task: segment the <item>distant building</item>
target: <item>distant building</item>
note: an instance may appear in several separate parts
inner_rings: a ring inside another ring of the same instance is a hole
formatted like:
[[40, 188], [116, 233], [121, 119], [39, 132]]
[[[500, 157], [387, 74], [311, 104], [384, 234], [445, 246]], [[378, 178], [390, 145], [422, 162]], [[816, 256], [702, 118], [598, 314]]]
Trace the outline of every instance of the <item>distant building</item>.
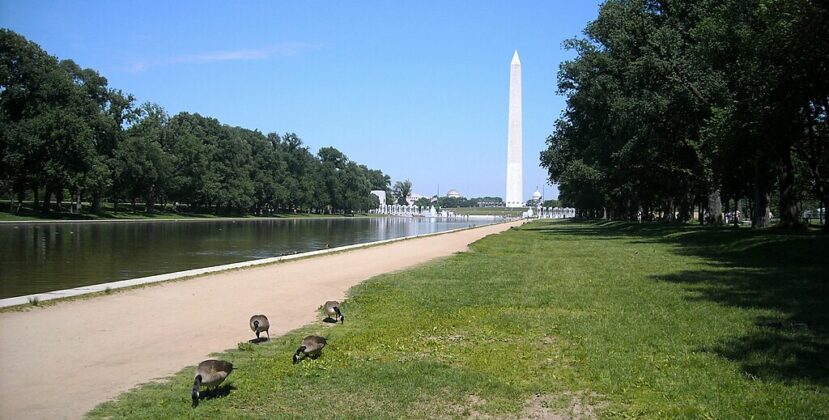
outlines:
[[428, 198], [428, 197], [415, 193], [410, 193], [406, 198], [407, 203], [410, 205], [414, 205], [415, 202], [421, 198]]
[[458, 191], [454, 189], [450, 189], [447, 193], [446, 196], [452, 198], [461, 198], [462, 196], [459, 191]]
[[478, 200], [477, 202], [477, 206], [480, 207], [504, 207], [504, 202], [501, 200]]

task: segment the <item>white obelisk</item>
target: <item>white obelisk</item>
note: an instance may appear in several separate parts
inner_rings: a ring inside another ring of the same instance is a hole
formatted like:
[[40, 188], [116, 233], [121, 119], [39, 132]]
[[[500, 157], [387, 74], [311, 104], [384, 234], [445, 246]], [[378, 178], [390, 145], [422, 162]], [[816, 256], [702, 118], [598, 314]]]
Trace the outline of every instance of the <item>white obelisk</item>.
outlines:
[[507, 163], [506, 194], [506, 207], [523, 207], [525, 203], [522, 199], [522, 179], [523, 175], [522, 160], [522, 114], [521, 83], [521, 63], [516, 49], [511, 62], [510, 69], [509, 109], [508, 118], [508, 140]]

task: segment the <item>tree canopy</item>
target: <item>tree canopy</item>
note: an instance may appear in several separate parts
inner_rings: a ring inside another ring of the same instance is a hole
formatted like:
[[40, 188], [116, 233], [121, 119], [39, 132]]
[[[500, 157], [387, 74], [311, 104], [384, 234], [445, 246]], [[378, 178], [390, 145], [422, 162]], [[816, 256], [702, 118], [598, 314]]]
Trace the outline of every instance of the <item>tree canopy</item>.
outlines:
[[782, 225], [798, 225], [798, 202], [816, 198], [824, 205], [829, 199], [829, 132], [827, 125], [829, 90], [829, 7], [826, 2], [806, 0], [609, 0], [601, 6], [598, 17], [587, 25], [583, 38], [569, 40], [564, 44], [578, 56], [562, 64], [558, 79], [559, 92], [567, 97], [567, 106], [541, 154], [542, 165], [548, 170], [550, 180], [559, 184], [561, 204], [578, 208], [582, 214], [620, 219], [632, 218], [641, 210], [647, 217], [660, 216], [666, 220], [689, 220], [696, 205], [711, 223], [721, 223], [723, 198], [737, 206], [745, 198], [750, 207], [753, 227], [768, 227], [772, 202], [776, 202]]
[[31, 197], [44, 213], [50, 211], [53, 202], [58, 209], [66, 196], [71, 197], [72, 211], [80, 211], [85, 199], [92, 202], [91, 211], [98, 212], [102, 200], [141, 203], [151, 212], [158, 203], [215, 213], [268, 214], [279, 211], [350, 212], [370, 210], [379, 204], [371, 189], [390, 190], [391, 179], [383, 172], [352, 161], [334, 147], [324, 147], [314, 156], [294, 132], [281, 135], [225, 125], [214, 118], [183, 112], [171, 117], [158, 104], [148, 103], [137, 106], [133, 97], [109, 86], [105, 78], [92, 69], [83, 69], [70, 60], [60, 61], [20, 35], [5, 29], [0, 30], [0, 185], [10, 198], [12, 209], [23, 200]]

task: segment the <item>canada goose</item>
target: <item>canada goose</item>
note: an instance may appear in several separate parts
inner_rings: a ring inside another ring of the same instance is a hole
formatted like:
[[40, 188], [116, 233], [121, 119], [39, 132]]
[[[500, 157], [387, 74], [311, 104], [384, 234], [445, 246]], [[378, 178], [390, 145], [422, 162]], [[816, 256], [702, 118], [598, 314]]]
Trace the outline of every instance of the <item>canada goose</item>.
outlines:
[[255, 315], [250, 318], [250, 326], [251, 330], [255, 332], [258, 341], [261, 332], [266, 332], [269, 341], [269, 321], [265, 315]]
[[341, 312], [339, 306], [340, 308], [340, 303], [337, 301], [327, 301], [324, 305], [325, 311], [328, 316], [335, 320], [335, 323], [338, 317], [342, 324], [344, 322], [344, 317]]
[[[310, 357], [315, 358], [319, 356], [321, 351], [328, 341], [323, 337], [312, 335], [305, 337], [293, 357], [293, 363], [296, 364], [306, 357]], [[303, 357], [299, 357], [301, 353]]]
[[226, 361], [209, 359], [202, 362], [197, 367], [191, 394], [193, 407], [197, 407], [199, 400], [199, 392], [202, 385], [216, 389], [234, 369], [232, 363]]

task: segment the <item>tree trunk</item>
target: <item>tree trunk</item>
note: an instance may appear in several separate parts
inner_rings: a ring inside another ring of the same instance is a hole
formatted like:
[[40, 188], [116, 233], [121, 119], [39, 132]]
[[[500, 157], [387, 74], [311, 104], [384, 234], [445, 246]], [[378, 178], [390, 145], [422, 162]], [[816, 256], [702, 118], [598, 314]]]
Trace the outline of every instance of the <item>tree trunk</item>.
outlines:
[[678, 221], [687, 222], [692, 219], [693, 207], [694, 207], [693, 200], [686, 195], [680, 202], [679, 207], [679, 214]]
[[33, 211], [36, 213], [39, 206], [39, 186], [35, 185], [32, 187], [34, 196], [33, 205]]
[[155, 199], [154, 188], [150, 187], [149, 193], [147, 195], [145, 199], [145, 212], [147, 213], [151, 213], [154, 211]]
[[75, 213], [80, 214], [82, 206], [81, 205], [81, 196], [82, 196], [80, 188], [76, 188], [72, 196], [70, 212], [74, 214]]
[[101, 197], [100, 192], [96, 190], [96, 191], [93, 192], [91, 208], [91, 212], [95, 214], [100, 214], [101, 210]]
[[48, 186], [45, 189], [44, 202], [43, 200], [42, 213], [48, 214], [50, 211], [50, 207], [51, 197], [53, 193], [52, 188]]
[[787, 148], [780, 156], [779, 175], [780, 209], [780, 226], [784, 228], [794, 228], [801, 226], [798, 216], [795, 190], [794, 167], [791, 156], [791, 150]]
[[829, 233], [829, 223], [827, 223], [827, 218], [825, 208], [827, 203], [829, 203], [829, 183], [823, 183], [821, 189], [821, 201], [820, 205], [819, 216], [823, 224], [822, 231]]
[[18, 189], [20, 190], [16, 191], [17, 197], [17, 203], [16, 208], [15, 208], [13, 213], [15, 214], [19, 214], [25, 199], [25, 189]]
[[10, 182], [8, 191], [9, 195], [9, 213], [14, 213], [14, 206], [15, 202], [14, 193], [14, 189]]
[[722, 202], [720, 194], [720, 190], [717, 188], [710, 192], [708, 196], [707, 205], [707, 216], [706, 220], [708, 224], [713, 225], [719, 226], [723, 224], [722, 207]]
[[754, 189], [754, 199], [752, 211], [752, 228], [758, 229], [762, 229], [770, 227], [770, 219], [769, 215], [770, 211], [769, 203], [770, 199], [770, 193], [762, 186], [755, 182]]
[[56, 208], [57, 212], [62, 212], [63, 194], [63, 190], [62, 188], [58, 188], [55, 194], [55, 200]]

